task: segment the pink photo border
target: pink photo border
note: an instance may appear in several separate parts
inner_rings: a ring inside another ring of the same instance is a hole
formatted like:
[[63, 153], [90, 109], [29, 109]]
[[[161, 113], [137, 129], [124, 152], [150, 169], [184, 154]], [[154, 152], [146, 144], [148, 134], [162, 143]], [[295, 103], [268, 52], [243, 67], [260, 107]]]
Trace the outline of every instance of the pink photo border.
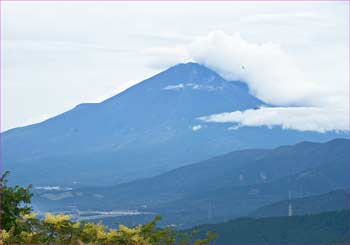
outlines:
[[[254, 2], [258, 3], [263, 2], [310, 2], [308, 3], [317, 2], [348, 2], [348, 7], [349, 17], [348, 22], [349, 24], [347, 32], [350, 37], [350, 0], [0, 0], [0, 177], [3, 173], [2, 148], [2, 130], [1, 132], [2, 124], [2, 108], [3, 104], [2, 97], [2, 81], [3, 73], [2, 66], [3, 62], [2, 57], [2, 45], [3, 35], [2, 31], [3, 19], [3, 9], [2, 2], [63, 2], [187, 2], [191, 3], [196, 2], [196, 3], [205, 2], [215, 2], [219, 3], [226, 2], [242, 2], [240, 3], [249, 2]], [[349, 94], [350, 92], [350, 66], [349, 68], [348, 78], [349, 86]], [[349, 63], [350, 61], [350, 43], [349, 46], [348, 51]], [[1, 235], [1, 227], [2, 229], [1, 220], [1, 216], [0, 219], [0, 237]], [[0, 194], [2, 187], [0, 182], [0, 184]], [[349, 120], [349, 130], [350, 128], [350, 118]], [[0, 208], [1, 210], [1, 203]], [[350, 116], [350, 110], [349, 113]], [[350, 200], [347, 201], [350, 202]]]

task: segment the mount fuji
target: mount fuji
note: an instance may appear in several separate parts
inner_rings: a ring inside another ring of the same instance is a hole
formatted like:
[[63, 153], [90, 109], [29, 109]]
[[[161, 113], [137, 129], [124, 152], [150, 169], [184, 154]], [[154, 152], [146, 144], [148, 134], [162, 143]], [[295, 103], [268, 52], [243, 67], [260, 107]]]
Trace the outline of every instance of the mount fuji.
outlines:
[[58, 185], [68, 187], [76, 184], [80, 186], [118, 184], [140, 178], [153, 176], [175, 168], [235, 150], [254, 148], [272, 148], [280, 145], [291, 144], [306, 140], [322, 142], [346, 135], [334, 132], [321, 133], [308, 131], [304, 132], [273, 127], [244, 127], [234, 130], [229, 130], [230, 124], [221, 124], [205, 123], [197, 118], [219, 113], [256, 108], [268, 105], [250, 93], [245, 83], [241, 81], [228, 81], [204, 66], [194, 63], [178, 64], [141, 82], [118, 94], [100, 103], [92, 103], [80, 104], [71, 110], [40, 123], [7, 131], [2, 134], [2, 151], [3, 169], [11, 171], [12, 178], [18, 184], [27, 184], [31, 183], [35, 186], [51, 186]]

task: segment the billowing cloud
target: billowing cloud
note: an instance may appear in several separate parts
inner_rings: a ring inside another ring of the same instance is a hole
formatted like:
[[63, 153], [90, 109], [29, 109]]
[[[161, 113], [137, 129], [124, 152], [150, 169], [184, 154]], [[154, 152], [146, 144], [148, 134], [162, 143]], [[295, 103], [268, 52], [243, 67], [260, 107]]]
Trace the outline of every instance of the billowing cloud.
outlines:
[[[349, 110], [348, 59], [344, 53], [346, 49], [344, 45], [328, 46], [324, 48], [323, 55], [317, 54], [312, 47], [308, 55], [294, 56], [279, 45], [271, 42], [262, 44], [246, 41], [238, 32], [230, 35], [222, 31], [214, 31], [205, 36], [199, 37], [187, 45], [175, 49], [163, 47], [164, 54], [179, 51], [178, 57], [182, 57], [173, 63], [188, 61], [198, 62], [215, 71], [227, 80], [234, 80], [244, 81], [249, 86], [250, 92], [263, 101], [278, 107], [262, 108], [256, 110], [238, 111], [206, 116], [200, 118], [204, 121], [217, 123], [224, 122], [236, 123], [228, 129], [235, 130], [242, 126], [280, 126], [284, 128], [305, 131], [316, 131], [323, 132], [333, 130], [349, 130]], [[304, 15], [308, 17], [315, 17], [309, 14]], [[282, 17], [277, 14], [276, 18]]]
[[244, 126], [248, 126], [252, 127], [257, 126], [269, 126], [267, 127], [279, 126], [285, 129], [292, 129], [302, 131], [316, 131], [320, 132], [333, 131], [345, 131], [349, 130], [349, 113], [343, 109], [331, 108], [301, 107], [263, 107], [258, 109], [251, 109], [243, 111], [238, 111], [216, 114], [199, 118], [199, 120], [206, 122], [225, 123], [234, 123], [235, 125], [228, 128], [230, 130], [234, 130]]
[[214, 70], [228, 80], [239, 80], [247, 83], [253, 94], [268, 103], [283, 105], [290, 104], [301, 104], [306, 102], [310, 92], [316, 89], [310, 81], [306, 81], [303, 74], [292, 59], [279, 45], [271, 43], [261, 44], [250, 43], [245, 40], [237, 33], [229, 35], [221, 31], [215, 31], [205, 37], [199, 38], [194, 42], [190, 44], [188, 48], [190, 56], [194, 60]]
[[317, 85], [311, 80], [306, 80], [303, 73], [291, 56], [278, 45], [273, 43], [256, 44], [243, 39], [239, 33], [229, 35], [222, 31], [214, 31], [205, 36], [196, 38], [194, 41], [185, 46], [167, 47], [162, 47], [145, 50], [144, 54], [158, 58], [149, 64], [156, 67], [190, 61], [197, 62], [211, 68], [227, 80], [239, 80], [247, 83], [252, 93], [259, 98], [268, 103], [282, 105], [301, 105], [306, 103], [311, 104], [310, 95], [318, 90]]

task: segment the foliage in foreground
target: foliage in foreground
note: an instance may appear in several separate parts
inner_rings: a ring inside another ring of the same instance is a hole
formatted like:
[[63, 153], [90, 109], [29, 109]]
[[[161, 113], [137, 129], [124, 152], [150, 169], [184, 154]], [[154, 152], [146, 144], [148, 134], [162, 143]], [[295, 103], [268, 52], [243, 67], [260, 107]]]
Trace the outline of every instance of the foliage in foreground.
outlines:
[[156, 226], [161, 217], [158, 216], [149, 223], [132, 227], [128, 227], [123, 225], [119, 225], [119, 229], [110, 229], [101, 224], [82, 222], [75, 222], [71, 220], [69, 215], [60, 214], [58, 215], [47, 213], [44, 219], [39, 219], [36, 214], [32, 213], [29, 205], [31, 200], [32, 195], [30, 192], [30, 187], [24, 188], [18, 186], [12, 187], [7, 186], [6, 176], [6, 172], [1, 179], [1, 202], [2, 228], [0, 244], [186, 244], [190, 243], [197, 244], [207, 244], [215, 238], [214, 234], [208, 233], [203, 240], [193, 240], [193, 233], [187, 233], [179, 232], [169, 228], [158, 229]]
[[[18, 244], [22, 243], [43, 244], [132, 244], [186, 244], [191, 242], [191, 235], [181, 234], [169, 228], [157, 229], [156, 224], [160, 218], [156, 217], [153, 221], [147, 224], [130, 228], [121, 224], [118, 230], [108, 228], [101, 224], [82, 222], [75, 222], [71, 221], [69, 216], [64, 214], [54, 215], [47, 213], [44, 219], [38, 219], [35, 214], [31, 214], [22, 216], [17, 219], [16, 224], [9, 231], [2, 230], [2, 243], [7, 244]], [[206, 239], [194, 241], [195, 244], [207, 244], [214, 238], [212, 234], [208, 234]]]
[[16, 219], [22, 215], [29, 214], [32, 210], [30, 205], [31, 201], [32, 195], [30, 191], [31, 186], [26, 187], [28, 188], [21, 187], [17, 185], [13, 187], [7, 185], [7, 177], [9, 173], [7, 170], [0, 179], [1, 189], [0, 187], [1, 195], [1, 207], [0, 211], [2, 228], [8, 230], [15, 225]]

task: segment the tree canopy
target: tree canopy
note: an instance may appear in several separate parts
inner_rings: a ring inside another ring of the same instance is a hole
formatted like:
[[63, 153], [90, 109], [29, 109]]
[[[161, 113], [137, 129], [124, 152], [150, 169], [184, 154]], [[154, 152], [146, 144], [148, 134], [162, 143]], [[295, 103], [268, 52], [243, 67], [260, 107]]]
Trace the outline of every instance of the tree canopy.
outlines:
[[211, 233], [206, 234], [203, 239], [195, 240], [193, 238], [194, 233], [185, 233], [168, 227], [159, 229], [156, 223], [161, 219], [159, 215], [152, 221], [146, 224], [129, 227], [120, 224], [118, 229], [110, 229], [101, 223], [76, 222], [71, 220], [70, 215], [61, 214], [55, 215], [50, 213], [46, 213], [44, 218], [40, 219], [37, 214], [33, 213], [30, 205], [32, 194], [29, 186], [25, 188], [17, 186], [11, 187], [7, 185], [7, 181], [8, 171], [1, 178], [1, 205], [2, 225], [1, 244], [186, 244], [190, 243], [197, 244], [207, 244], [216, 237]]

